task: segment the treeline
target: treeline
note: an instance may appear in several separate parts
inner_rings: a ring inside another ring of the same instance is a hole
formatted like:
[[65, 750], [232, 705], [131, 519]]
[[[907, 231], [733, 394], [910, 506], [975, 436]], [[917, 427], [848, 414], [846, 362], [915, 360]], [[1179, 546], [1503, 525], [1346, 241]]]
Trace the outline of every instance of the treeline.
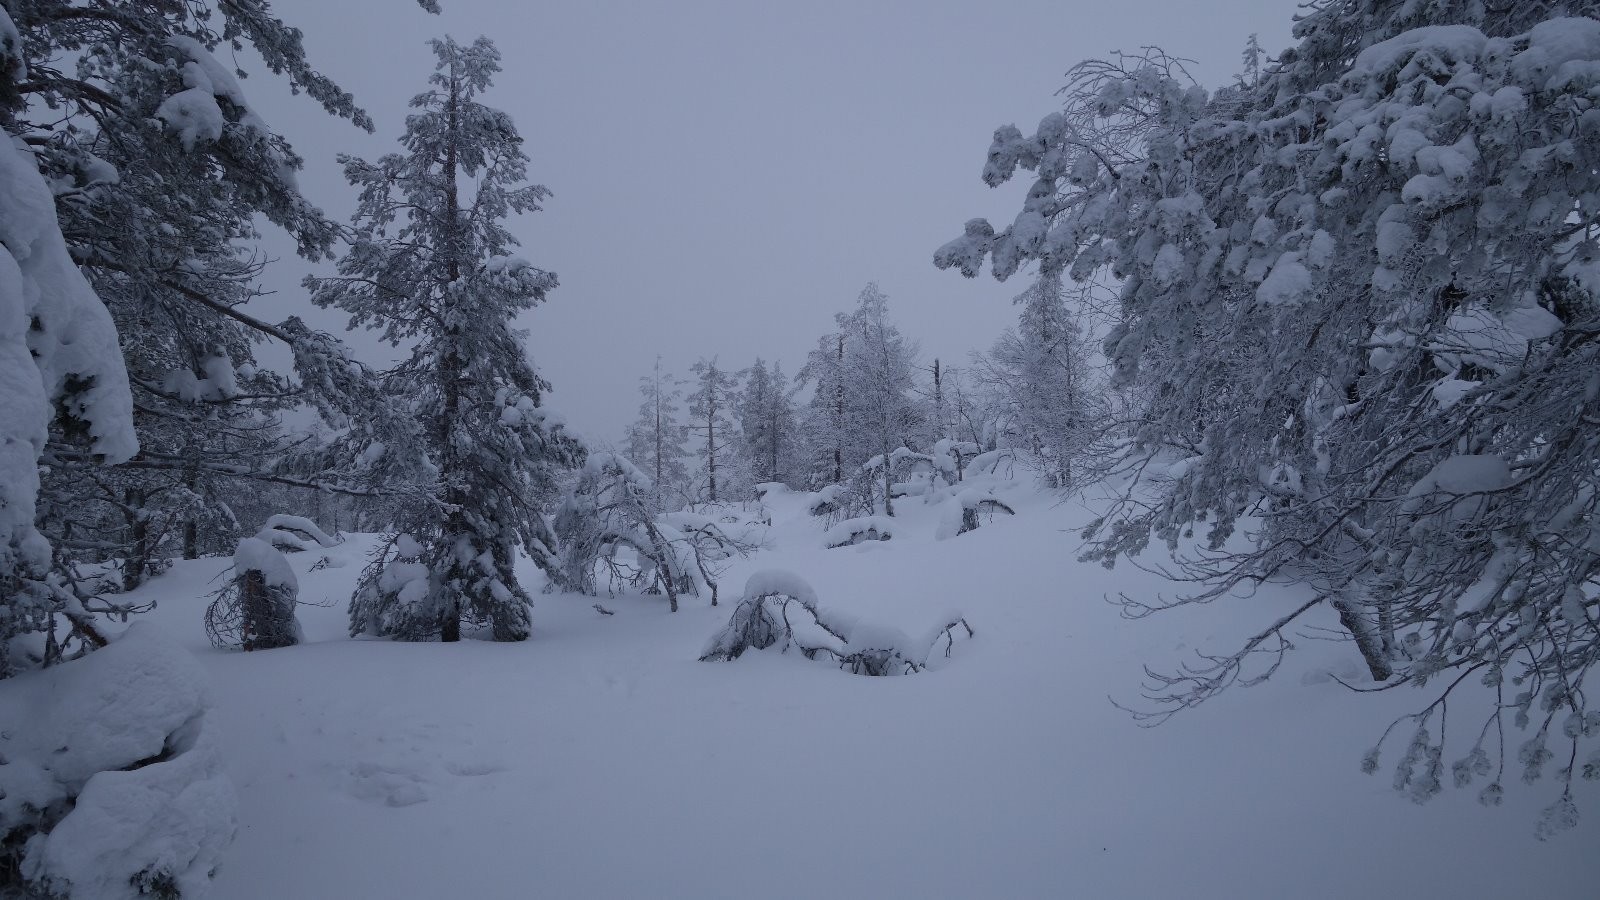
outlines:
[[890, 313], [888, 296], [875, 284], [865, 286], [854, 309], [835, 315], [835, 329], [821, 336], [793, 377], [759, 357], [744, 369], [731, 370], [717, 358], [699, 359], [684, 378], [663, 369], [660, 357], [640, 382], [641, 405], [619, 446], [652, 479], [651, 499], [658, 509], [750, 499], [762, 483], [780, 483], [799, 491], [860, 482], [877, 484], [864, 495], [861, 511], [893, 515], [895, 461], [930, 453], [941, 442], [966, 446], [966, 456], [999, 449], [1011, 449], [1052, 488], [1066, 488], [1086, 462], [1104, 455], [1099, 438], [1108, 432], [1110, 403], [1083, 326], [1084, 310], [1058, 276], [1042, 276], [1019, 297], [1020, 319], [986, 352], [974, 352], [959, 365], [922, 357], [917, 343], [903, 334]]

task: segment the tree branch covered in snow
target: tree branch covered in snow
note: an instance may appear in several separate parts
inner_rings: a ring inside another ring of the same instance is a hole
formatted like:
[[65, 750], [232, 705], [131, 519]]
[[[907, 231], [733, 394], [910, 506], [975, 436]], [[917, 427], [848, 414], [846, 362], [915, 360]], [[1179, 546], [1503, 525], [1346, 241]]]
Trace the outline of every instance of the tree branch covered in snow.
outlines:
[[782, 654], [793, 648], [809, 659], [830, 658], [852, 674], [875, 676], [921, 673], [941, 640], [945, 642], [944, 655], [949, 657], [959, 630], [969, 639], [975, 634], [962, 615], [953, 614], [918, 641], [891, 627], [872, 625], [831, 612], [819, 605], [814, 590], [800, 577], [784, 570], [761, 570], [751, 576], [726, 626], [707, 643], [699, 661], [733, 661], [749, 650], [764, 650], [776, 646]]
[[[1104, 344], [1119, 386], [1138, 399], [1123, 467], [1149, 474], [1184, 456], [1163, 480], [1136, 479], [1106, 516], [1087, 529], [1088, 558], [1110, 565], [1158, 542], [1178, 556], [1174, 573], [1195, 589], [1173, 601], [1128, 600], [1130, 612], [1214, 601], [1272, 580], [1302, 580], [1327, 601], [1380, 686], [1440, 683], [1447, 697], [1470, 671], [1495, 690], [1518, 686], [1509, 706], [1536, 736], [1522, 760], [1525, 777], [1537, 777], [1547, 738], [1593, 748], [1600, 731], [1582, 688], [1600, 659], [1600, 556], [1596, 556], [1600, 446], [1600, 268], [1592, 160], [1600, 151], [1593, 94], [1600, 86], [1600, 26], [1593, 3], [1463, 4], [1325, 0], [1296, 24], [1298, 43], [1255, 78], [1208, 95], [1159, 52], [1075, 67], [1060, 112], [1048, 115], [1030, 137], [1013, 127], [997, 130], [983, 178], [994, 185], [1025, 171], [1037, 178], [1015, 222], [1001, 231], [976, 219], [934, 259], [973, 277], [986, 259], [1002, 280], [1030, 261], [1085, 282], [1107, 274], [1122, 282], [1115, 324]], [[1264, 649], [1285, 650], [1281, 619], [1232, 654], [1206, 655], [1199, 669], [1156, 680], [1156, 700], [1188, 708], [1238, 680], [1240, 663]], [[1574, 762], [1558, 774], [1568, 784], [1583, 768]]]

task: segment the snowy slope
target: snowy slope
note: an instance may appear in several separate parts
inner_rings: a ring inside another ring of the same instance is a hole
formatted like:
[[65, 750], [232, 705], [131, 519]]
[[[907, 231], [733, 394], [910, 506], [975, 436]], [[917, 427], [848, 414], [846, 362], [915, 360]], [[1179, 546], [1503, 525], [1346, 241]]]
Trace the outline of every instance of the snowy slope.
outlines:
[[1089, 513], [1015, 485], [998, 494], [1018, 511], [957, 538], [936, 541], [942, 510], [907, 499], [893, 540], [822, 550], [823, 523], [805, 515], [803, 496], [772, 497], [770, 547], [725, 576], [723, 597], [736, 597], [749, 571], [780, 566], [808, 578], [825, 607], [918, 635], [951, 608], [963, 612], [978, 632], [932, 671], [898, 678], [860, 678], [792, 654], [750, 653], [729, 664], [694, 661], [732, 609], [693, 598], [674, 616], [660, 597], [600, 598], [616, 615], [599, 616], [588, 598], [540, 595], [528, 643], [401, 644], [344, 640], [344, 608], [366, 538], [330, 551], [349, 565], [309, 572], [322, 550], [293, 555], [304, 601], [331, 600], [332, 608], [301, 608], [307, 645], [249, 654], [212, 651], [200, 627], [205, 592], [226, 561], [182, 563], [144, 589], [164, 599], [149, 619], [193, 650], [215, 681], [214, 726], [239, 793], [239, 835], [217, 876], [215, 895], [223, 898], [468, 897], [1125, 897], [1264, 898], [1596, 896], [1600, 810], [1590, 789], [1578, 794], [1585, 822], [1543, 844], [1532, 838], [1536, 812], [1555, 798], [1550, 784], [1509, 788], [1506, 806], [1487, 811], [1468, 789], [1417, 807], [1389, 789], [1388, 769], [1365, 777], [1358, 762], [1393, 715], [1410, 710], [1424, 695], [1354, 696], [1325, 675], [1349, 670], [1350, 647], [1311, 640], [1267, 686], [1235, 692], [1157, 729], [1142, 729], [1107, 700], [1136, 701], [1141, 663], [1170, 666], [1196, 647], [1222, 647], [1294, 597], [1289, 592], [1133, 623], [1101, 599], [1106, 592], [1171, 590], [1150, 574], [1076, 563], [1073, 532]]

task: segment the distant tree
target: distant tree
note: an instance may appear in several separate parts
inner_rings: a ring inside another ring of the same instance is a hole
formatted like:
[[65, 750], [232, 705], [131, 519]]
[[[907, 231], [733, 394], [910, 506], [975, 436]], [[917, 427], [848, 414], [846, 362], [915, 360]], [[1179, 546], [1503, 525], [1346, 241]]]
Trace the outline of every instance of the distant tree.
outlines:
[[526, 183], [527, 158], [509, 116], [476, 102], [500, 67], [500, 54], [485, 37], [466, 47], [448, 38], [431, 42], [437, 59], [431, 90], [415, 97], [402, 141], [405, 151], [370, 161], [342, 156], [346, 177], [361, 190], [352, 248], [339, 262], [339, 276], [307, 279], [317, 303], [349, 311], [352, 325], [379, 329], [386, 340], [412, 342], [411, 354], [388, 375], [397, 392], [410, 398], [435, 475], [399, 513], [394, 529], [404, 539], [389, 542], [364, 575], [351, 606], [351, 630], [406, 639], [459, 640], [462, 623], [488, 624], [496, 640], [522, 640], [528, 636], [530, 600], [512, 571], [519, 546], [552, 577], [560, 578], [544, 513], [555, 496], [557, 473], [582, 462], [583, 448], [541, 406], [549, 386], [532, 367], [510, 319], [540, 302], [557, 284], [555, 275], [507, 254], [517, 244], [503, 223], [508, 216], [537, 210], [548, 189]]
[[745, 470], [753, 483], [788, 482], [793, 478], [792, 465], [796, 447], [798, 426], [787, 379], [777, 362], [769, 369], [759, 357], [753, 365], [742, 373], [743, 383], [736, 407], [737, 424], [742, 441], [741, 447]]
[[1048, 485], [1059, 489], [1072, 483], [1074, 459], [1088, 447], [1099, 407], [1080, 324], [1068, 307], [1060, 274], [1045, 272], [1014, 301], [1023, 307], [1017, 327], [1004, 333], [987, 354], [974, 354], [974, 375], [996, 403], [1014, 445], [1039, 461]]
[[637, 417], [628, 429], [625, 441], [629, 459], [644, 469], [652, 479], [647, 488], [647, 502], [653, 512], [661, 512], [669, 506], [672, 499], [683, 496], [689, 482], [684, 443], [687, 438], [687, 427], [680, 419], [682, 412], [678, 404], [682, 396], [681, 381], [664, 370], [658, 355], [650, 373], [640, 378], [641, 402]]
[[930, 443], [940, 440], [953, 438], [955, 430], [955, 422], [951, 410], [950, 398], [946, 382], [946, 367], [939, 358], [935, 358], [929, 371], [929, 381], [926, 395], [928, 409], [927, 424]]
[[1253, 89], [1259, 86], [1263, 71], [1263, 65], [1267, 55], [1261, 46], [1257, 34], [1251, 33], [1248, 38], [1244, 49], [1241, 54], [1241, 71], [1236, 77], [1241, 87], [1247, 89]]
[[739, 440], [733, 416], [738, 401], [736, 376], [718, 366], [717, 359], [700, 359], [692, 368], [695, 391], [688, 396], [690, 430], [694, 437], [693, 451], [699, 460], [695, 481], [706, 486], [705, 499], [712, 503], [719, 502], [719, 470], [721, 475], [721, 498], [727, 498], [732, 463], [735, 458]]
[[920, 423], [913, 395], [917, 346], [904, 338], [888, 316], [887, 297], [872, 283], [861, 292], [857, 309], [849, 316], [843, 375], [847, 427], [873, 456], [882, 458], [882, 504], [885, 515], [894, 515], [892, 496], [893, 467], [890, 462], [892, 450], [913, 442]]
[[[804, 414], [803, 425], [813, 452], [814, 482], [839, 485], [877, 456], [887, 461], [894, 448], [915, 443], [923, 421], [915, 394], [916, 345], [906, 340], [888, 316], [887, 297], [874, 282], [863, 288], [854, 311], [835, 315], [836, 331], [821, 338], [797, 377], [797, 384], [814, 388], [812, 398]], [[886, 514], [893, 515], [889, 487], [889, 466], [873, 467], [884, 472], [880, 494]]]
[[809, 387], [813, 390], [800, 420], [805, 445], [809, 450], [807, 480], [810, 487], [842, 483], [847, 471], [852, 471], [861, 460], [855, 459], [847, 470], [846, 447], [852, 438], [847, 429], [845, 409], [846, 387], [844, 382], [845, 316], [839, 313], [835, 318], [839, 331], [821, 336], [796, 377], [796, 386], [801, 389]]

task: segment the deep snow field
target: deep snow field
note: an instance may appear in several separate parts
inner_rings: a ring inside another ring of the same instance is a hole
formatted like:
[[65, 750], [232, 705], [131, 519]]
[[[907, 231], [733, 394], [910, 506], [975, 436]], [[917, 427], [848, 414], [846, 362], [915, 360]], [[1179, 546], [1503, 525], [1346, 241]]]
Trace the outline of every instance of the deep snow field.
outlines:
[[[1359, 677], [1352, 646], [1308, 637], [1267, 685], [1237, 690], [1155, 728], [1142, 728], [1108, 699], [1137, 703], [1142, 664], [1171, 669], [1199, 648], [1228, 651], [1298, 595], [1294, 587], [1139, 621], [1124, 621], [1106, 593], [1172, 591], [1159, 578], [1122, 564], [1112, 571], [1075, 561], [1076, 529], [1091, 516], [1082, 500], [1059, 501], [1017, 481], [998, 488], [1018, 512], [954, 539], [936, 540], [939, 512], [915, 499], [902, 500], [894, 541], [822, 550], [823, 522], [805, 515], [803, 495], [769, 496], [770, 545], [723, 575], [721, 608], [693, 596], [673, 615], [662, 597], [598, 597], [616, 615], [600, 616], [586, 596], [536, 595], [533, 638], [525, 643], [404, 644], [346, 639], [345, 604], [372, 538], [359, 535], [327, 554], [345, 565], [309, 572], [322, 553], [293, 554], [303, 601], [304, 646], [246, 654], [211, 649], [201, 626], [206, 594], [225, 578], [228, 559], [182, 562], [140, 591], [161, 601], [143, 620], [191, 649], [214, 681], [211, 721], [239, 796], [239, 833], [214, 881], [220, 899], [560, 897], [1593, 898], [1600, 896], [1600, 803], [1592, 783], [1577, 786], [1583, 823], [1545, 843], [1533, 839], [1536, 816], [1559, 792], [1551, 779], [1526, 788], [1508, 773], [1506, 805], [1485, 810], [1470, 787], [1416, 806], [1389, 787], [1400, 745], [1389, 746], [1378, 775], [1362, 775], [1359, 761], [1393, 717], [1432, 698], [1413, 690], [1358, 696], [1327, 676]], [[823, 606], [917, 634], [957, 608], [977, 632], [921, 674], [872, 679], [771, 649], [722, 664], [696, 661], [708, 639], [725, 623], [748, 574], [771, 566], [792, 570], [813, 584]]]

